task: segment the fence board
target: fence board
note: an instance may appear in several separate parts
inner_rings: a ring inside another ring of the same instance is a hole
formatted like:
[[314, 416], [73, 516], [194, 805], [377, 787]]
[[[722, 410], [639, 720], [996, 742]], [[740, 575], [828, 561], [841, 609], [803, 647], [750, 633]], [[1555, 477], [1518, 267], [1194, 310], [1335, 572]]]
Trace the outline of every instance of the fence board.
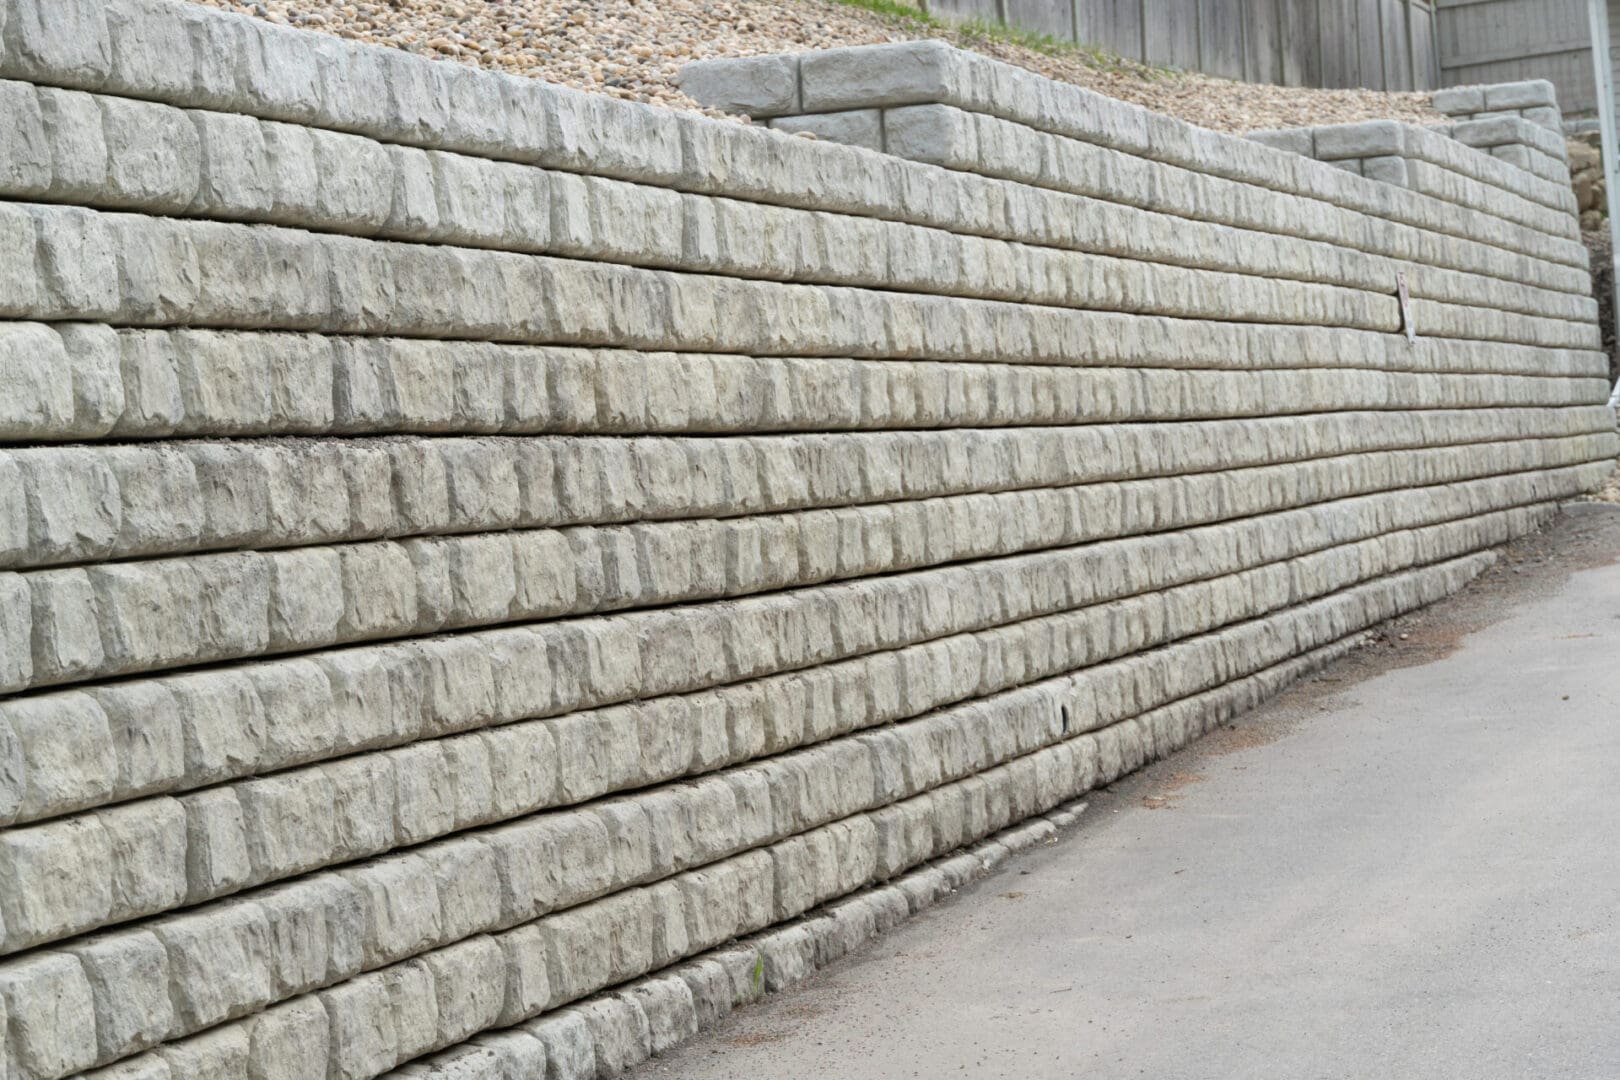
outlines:
[[1200, 50], [1199, 69], [1208, 73], [1238, 79], [1244, 78], [1244, 3], [1240, 0], [1199, 0]]
[[1073, 15], [1070, 0], [1006, 0], [1008, 21], [1021, 28], [1067, 40], [1073, 40]]
[[1438, 63], [1436, 48], [1436, 15], [1432, 10], [1413, 5], [1411, 9], [1411, 35], [1414, 63], [1418, 72], [1418, 88], [1429, 88], [1445, 85]]
[[999, 11], [997, 0], [928, 0], [928, 11], [946, 18], [962, 20], [972, 19], [990, 22], [998, 21]]
[[1383, 53], [1385, 58], [1385, 88], [1392, 90], [1407, 90], [1412, 88], [1412, 67], [1407, 28], [1407, 13], [1409, 5], [1399, 0], [1381, 0]]
[[1283, 32], [1284, 84], [1300, 86], [1322, 86], [1323, 69], [1317, 0], [1284, 0], [1282, 7]]
[[1585, 0], [1441, 0], [1439, 11], [1440, 82], [1447, 86], [1541, 78], [1549, 79], [1558, 87], [1560, 103], [1567, 115], [1591, 114], [1597, 107]]
[[1199, 61], [1198, 48], [1198, 0], [1145, 0], [1144, 19], [1147, 62], [1186, 69], [1197, 69]]
[[1318, 3], [1319, 27], [1319, 47], [1322, 51], [1321, 85], [1328, 87], [1350, 87], [1358, 85], [1360, 81], [1355, 10], [1350, 4], [1331, 0], [1322, 0]]
[[1282, 82], [1283, 76], [1280, 7], [1278, 0], [1247, 0], [1243, 16], [1245, 20], [1245, 55], [1244, 78], [1251, 82], [1270, 83]]
[[1354, 13], [1357, 25], [1357, 35], [1359, 74], [1358, 85], [1376, 89], [1384, 89], [1388, 86], [1381, 28], [1381, 0], [1356, 0]]
[[[1428, 55], [1432, 16], [1425, 0], [926, 0], [927, 9], [950, 18], [994, 21], [1001, 16], [1021, 28], [1081, 42], [1127, 58], [1252, 81], [1315, 86], [1365, 86], [1379, 89], [1410, 88], [1414, 64], [1410, 51], [1406, 10], [1414, 8], [1412, 36], [1424, 38], [1417, 65], [1420, 86], [1433, 87], [1436, 73]], [[1503, 0], [1474, 0], [1483, 7]]]
[[1143, 0], [1078, 0], [1080, 40], [1124, 57], [1143, 60]]

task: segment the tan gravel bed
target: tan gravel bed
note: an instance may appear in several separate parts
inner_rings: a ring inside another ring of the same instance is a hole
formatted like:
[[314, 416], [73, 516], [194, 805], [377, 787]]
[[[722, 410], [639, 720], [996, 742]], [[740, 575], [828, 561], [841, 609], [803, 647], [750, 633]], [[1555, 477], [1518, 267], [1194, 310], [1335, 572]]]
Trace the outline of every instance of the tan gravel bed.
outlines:
[[379, 2], [340, 2], [336, 0], [198, 0], [206, 5], [296, 26], [676, 108], [698, 108], [676, 85], [680, 65], [697, 58], [774, 53], [935, 37], [1057, 79], [1089, 87], [1215, 129], [1232, 131], [1385, 118], [1437, 123], [1426, 93], [1388, 93], [1354, 90], [1310, 90], [1246, 84], [1194, 74], [1163, 71], [1074, 49], [1055, 52], [823, 0], [480, 0], [383, 0]]

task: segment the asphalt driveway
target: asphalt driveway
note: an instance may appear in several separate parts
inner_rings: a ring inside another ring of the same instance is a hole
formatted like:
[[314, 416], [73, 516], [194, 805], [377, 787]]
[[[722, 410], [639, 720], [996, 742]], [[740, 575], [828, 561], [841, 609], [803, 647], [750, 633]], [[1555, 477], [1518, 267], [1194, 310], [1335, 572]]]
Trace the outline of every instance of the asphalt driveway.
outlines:
[[1080, 824], [794, 990], [746, 1010], [637, 1074], [695, 1080], [948, 1077], [1302, 1080], [1614, 1080], [1620, 1076], [1620, 562], [1620, 506], [1576, 505], [1547, 535], [1519, 544], [1467, 594], [1393, 624], [1380, 640], [1181, 754], [1093, 796]]

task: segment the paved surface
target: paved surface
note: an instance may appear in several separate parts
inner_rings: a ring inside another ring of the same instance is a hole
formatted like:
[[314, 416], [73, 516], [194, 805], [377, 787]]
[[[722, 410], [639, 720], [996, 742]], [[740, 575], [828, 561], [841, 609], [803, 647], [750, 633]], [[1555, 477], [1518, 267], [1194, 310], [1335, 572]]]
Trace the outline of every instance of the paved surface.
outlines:
[[1096, 795], [1082, 823], [797, 989], [734, 1015], [726, 1025], [641, 1070], [638, 1077], [729, 1078], [1118, 1078], [1614, 1080], [1620, 1071], [1620, 605], [1620, 506], [1581, 505], [1462, 596], [1393, 625], [1385, 638], [1178, 756]]

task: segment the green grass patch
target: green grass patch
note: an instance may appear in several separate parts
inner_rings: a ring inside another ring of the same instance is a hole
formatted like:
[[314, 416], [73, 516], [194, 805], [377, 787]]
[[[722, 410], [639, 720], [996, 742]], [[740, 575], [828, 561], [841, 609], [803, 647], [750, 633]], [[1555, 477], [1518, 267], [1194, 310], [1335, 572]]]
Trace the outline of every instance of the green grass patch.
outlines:
[[937, 36], [969, 46], [979, 43], [1004, 43], [1017, 45], [1047, 55], [1079, 58], [1089, 66], [1099, 70], [1129, 74], [1148, 79], [1172, 77], [1180, 73], [1174, 69], [1147, 64], [1120, 56], [1098, 47], [983, 19], [956, 21], [946, 20], [914, 6], [894, 0], [831, 0], [838, 4], [871, 12], [916, 31], [933, 31]]

